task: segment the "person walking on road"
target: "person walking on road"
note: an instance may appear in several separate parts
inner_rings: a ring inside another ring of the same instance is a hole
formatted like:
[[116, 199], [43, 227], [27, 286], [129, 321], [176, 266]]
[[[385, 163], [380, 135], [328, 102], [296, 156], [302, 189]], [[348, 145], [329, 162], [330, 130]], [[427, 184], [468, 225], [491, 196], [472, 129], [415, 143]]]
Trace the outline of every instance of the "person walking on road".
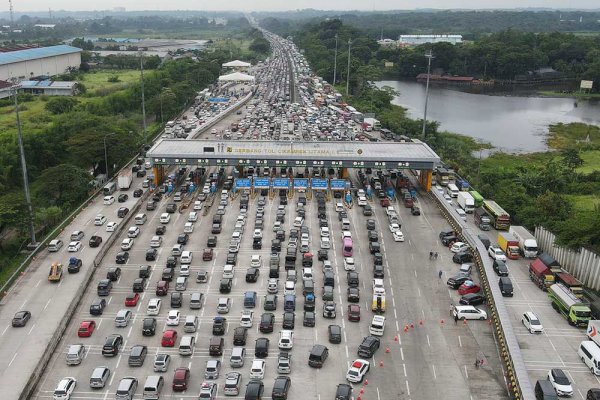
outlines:
[[453, 316], [454, 306], [452, 302], [450, 304], [450, 308], [449, 310], [451, 318]]
[[443, 278], [442, 277], [442, 270], [440, 270], [438, 274], [439, 279]]
[[458, 315], [456, 314], [455, 313], [454, 318], [455, 325], [457, 325], [458, 319]]
[[475, 368], [478, 369], [480, 365], [480, 360], [478, 359], [476, 359], [475, 364]]
[[429, 256], [430, 261], [433, 257], [433, 251], [430, 251]]

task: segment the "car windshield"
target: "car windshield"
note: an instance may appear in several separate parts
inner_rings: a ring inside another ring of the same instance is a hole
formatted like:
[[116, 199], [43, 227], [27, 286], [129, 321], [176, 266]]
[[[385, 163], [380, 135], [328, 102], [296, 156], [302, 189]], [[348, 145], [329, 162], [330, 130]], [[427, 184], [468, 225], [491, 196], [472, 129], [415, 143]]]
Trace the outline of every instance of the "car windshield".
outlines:
[[358, 371], [354, 370], [350, 370], [348, 373], [349, 375], [354, 376], [358, 376]]
[[567, 377], [561, 374], [557, 374], [553, 377], [555, 378], [555, 382], [560, 385], [569, 385], [570, 383]]
[[540, 325], [540, 324], [539, 320], [538, 320], [534, 318], [533, 317], [530, 321], [532, 326], [533, 325]]

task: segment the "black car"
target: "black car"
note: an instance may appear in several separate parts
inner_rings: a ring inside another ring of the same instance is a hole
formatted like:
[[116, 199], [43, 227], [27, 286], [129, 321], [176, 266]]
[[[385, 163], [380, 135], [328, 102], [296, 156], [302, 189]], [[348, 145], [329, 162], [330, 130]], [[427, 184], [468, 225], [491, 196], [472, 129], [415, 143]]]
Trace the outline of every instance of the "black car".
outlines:
[[466, 275], [462, 275], [460, 274], [453, 277], [449, 278], [447, 282], [447, 286], [448, 286], [455, 290], [459, 288], [465, 281], [470, 280], [471, 280], [470, 276]]
[[260, 238], [254, 238], [253, 241], [253, 246], [252, 246], [254, 250], [258, 250], [262, 249], [262, 239]]
[[89, 242], [89, 246], [93, 248], [98, 247], [102, 242], [102, 237], [95, 235], [94, 235], [90, 237]]
[[383, 257], [381, 253], [376, 253], [373, 255], [374, 265], [383, 265]]
[[129, 258], [129, 253], [127, 252], [118, 252], [116, 256], [116, 263], [119, 264], [126, 264]]
[[185, 233], [181, 233], [183, 234], [179, 234], [177, 238], [177, 243], [179, 244], [186, 245], [188, 242], [189, 238], [189, 234]]
[[371, 219], [367, 219], [366, 225], [366, 229], [369, 230], [375, 230], [376, 225], [375, 220]]
[[347, 277], [348, 285], [351, 287], [355, 287], [356, 289], [359, 285], [359, 276], [357, 272], [355, 271], [348, 271], [347, 273]]
[[28, 311], [18, 311], [14, 316], [12, 320], [12, 327], [22, 327], [26, 326], [27, 323], [31, 317], [31, 313]]
[[[368, 230], [368, 240], [370, 243], [377, 242], [378, 245], [378, 234], [376, 230]], [[379, 250], [380, 249], [375, 249], [374, 252], [378, 252]], [[373, 255], [373, 250], [372, 253]]]
[[497, 275], [500, 276], [508, 276], [509, 272], [505, 262], [498, 260], [494, 260], [493, 264], [493, 268]]
[[234, 346], [245, 346], [247, 337], [247, 328], [243, 327], [237, 327], [234, 329], [233, 342]]
[[286, 376], [278, 376], [275, 380], [272, 391], [272, 396], [270, 397], [274, 400], [279, 400], [283, 399], [284, 400], [288, 398], [288, 394], [291, 383], [291, 379]]
[[310, 327], [314, 327], [315, 325], [315, 315], [314, 311], [304, 311], [303, 326]]
[[413, 206], [411, 209], [411, 214], [415, 216], [417, 216], [421, 214], [420, 208], [417, 206]]
[[381, 265], [374, 265], [373, 272], [374, 279], [375, 278], [384, 278], [385, 273], [384, 272], [384, 267]]
[[281, 241], [278, 239], [273, 239], [271, 242], [271, 251], [274, 252], [280, 252], [281, 250]]
[[363, 211], [363, 215], [366, 216], [372, 216], [373, 214], [372, 207], [368, 204], [364, 206]]
[[217, 243], [217, 236], [212, 235], [208, 237], [207, 242], [207, 247], [212, 248], [216, 247]]
[[120, 207], [118, 210], [117, 215], [119, 218], [123, 218], [128, 214], [129, 210], [127, 207]]
[[143, 292], [146, 285], [146, 278], [138, 278], [134, 279], [132, 291], [135, 293], [139, 293]]
[[143, 192], [143, 190], [141, 189], [135, 189], [133, 193], [133, 197], [134, 197], [138, 198], [142, 196]]
[[121, 274], [121, 268], [119, 267], [112, 267], [108, 269], [107, 273], [106, 278], [113, 282], [118, 280]]
[[319, 261], [323, 261], [328, 260], [328, 251], [325, 249], [322, 249], [318, 250], [318, 259]]
[[283, 329], [289, 329], [293, 330], [295, 326], [295, 313], [290, 311], [291, 312], [285, 312], [283, 315], [283, 319], [282, 326], [283, 324]]
[[171, 268], [175, 268], [177, 264], [177, 258], [174, 256], [168, 256], [166, 262], [166, 267]]
[[170, 302], [171, 308], [182, 308], [183, 296], [182, 292], [178, 291], [174, 291], [176, 292], [171, 292]]
[[355, 303], [360, 301], [360, 292], [358, 287], [349, 287], [347, 290], [347, 301], [350, 302]]
[[103, 311], [106, 306], [106, 300], [102, 298], [93, 301], [90, 307], [89, 311], [91, 315], [102, 315]]
[[226, 260], [226, 264], [230, 264], [235, 266], [237, 262], [237, 253], [228, 253]]
[[173, 278], [174, 274], [174, 269], [170, 267], [165, 267], [162, 272], [161, 276], [161, 280], [169, 282], [171, 282]]
[[166, 231], [166, 226], [164, 225], [158, 225], [155, 231], [156, 236], [157, 235], [164, 235]]
[[82, 260], [75, 257], [71, 257], [69, 261], [68, 270], [69, 273], [77, 273], [79, 272], [81, 267], [82, 267]]
[[150, 265], [143, 265], [139, 267], [139, 278], [144, 278], [148, 279], [150, 276], [152, 268]]
[[118, 202], [122, 202], [120, 203], [127, 201], [129, 197], [128, 196], [127, 194], [120, 194], [118, 197]]
[[341, 343], [342, 334], [342, 330], [340, 326], [338, 325], [329, 325], [328, 328], [328, 332], [329, 342], [332, 343]]
[[268, 338], [257, 338], [255, 342], [255, 357], [260, 358], [265, 358], [268, 356], [269, 342], [270, 342]]
[[320, 229], [322, 227], [328, 227], [328, 222], [326, 218], [320, 218], [319, 221], [319, 225]]
[[259, 274], [259, 269], [254, 267], [250, 267], [252, 268], [248, 268], [245, 280], [249, 283], [253, 283], [257, 281]]
[[152, 261], [156, 260], [157, 254], [158, 254], [158, 250], [155, 248], [150, 248], [146, 250], [146, 252], [145, 257], [146, 261]]
[[263, 382], [259, 380], [252, 380], [246, 385], [246, 389], [244, 399], [251, 400], [259, 400], [263, 398], [264, 386]]
[[274, 322], [275, 324], [275, 318], [273, 313], [264, 313], [261, 315], [261, 319], [259, 327], [260, 332], [267, 333], [273, 332]]
[[338, 400], [352, 400], [353, 398], [352, 396], [353, 390], [352, 386], [348, 384], [338, 384], [335, 395], [335, 399]]
[[120, 349], [123, 344], [123, 339], [122, 335], [118, 334], [110, 334], [106, 339], [102, 349], [102, 355], [107, 356], [114, 356], [118, 355]]
[[221, 336], [225, 334], [227, 326], [227, 320], [224, 318], [219, 316], [214, 318], [213, 323], [212, 331], [213, 335]]
[[478, 293], [469, 293], [463, 296], [462, 296], [460, 300], [459, 301], [460, 304], [467, 305], [477, 305], [481, 304], [485, 302], [485, 297], [482, 295]]
[[166, 207], [166, 212], [169, 213], [175, 213], [177, 209], [177, 204], [173, 203], [168, 203]]
[[[373, 254], [380, 252], [381, 247], [378, 241], [370, 241], [369, 246], [370, 253]], [[369, 231], [369, 235], [370, 234], [375, 231]], [[369, 236], [369, 240], [371, 239]]]
[[143, 321], [142, 332], [143, 336], [153, 336], [155, 335], [157, 323], [156, 318], [152, 317], [147, 317], [143, 319]]
[[452, 258], [453, 262], [459, 264], [471, 262], [473, 261], [473, 256], [471, 252], [467, 250], [468, 251], [463, 251], [459, 253], [455, 253]]
[[441, 241], [444, 237], [455, 236], [456, 236], [455, 232], [453, 230], [447, 229], [449, 230], [441, 231], [439, 234], [439, 238]]

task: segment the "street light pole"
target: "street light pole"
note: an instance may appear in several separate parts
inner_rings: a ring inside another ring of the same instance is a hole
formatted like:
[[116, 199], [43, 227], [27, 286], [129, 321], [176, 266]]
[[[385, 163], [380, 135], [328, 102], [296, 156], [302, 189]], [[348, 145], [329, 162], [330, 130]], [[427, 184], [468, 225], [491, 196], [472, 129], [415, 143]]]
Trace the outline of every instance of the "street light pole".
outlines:
[[108, 162], [107, 151], [106, 138], [109, 136], [115, 135], [114, 131], [113, 133], [109, 133], [103, 136], [105, 137], [103, 138], [104, 144], [104, 150], [105, 162], [106, 176], [106, 180], [108, 181], [110, 177], [109, 175]]
[[142, 109], [143, 119], [144, 141], [144, 145], [147, 144], [147, 132], [146, 119], [145, 100], [144, 79], [143, 58], [143, 53], [140, 49], [140, 56], [141, 78], [141, 89]]
[[18, 138], [18, 142], [20, 153], [20, 160], [23, 176], [24, 192], [27, 206], [29, 213], [29, 227], [31, 239], [30, 246], [37, 246], [34, 223], [34, 214], [30, 195], [28, 177], [23, 141], [21, 125], [20, 120], [18, 100], [18, 85], [13, 81], [14, 99]]
[[431, 60], [433, 57], [431, 50], [429, 50], [425, 55], [425, 56], [428, 60], [427, 76], [426, 87], [425, 102], [424, 113], [422, 131], [423, 140], [425, 140], [426, 136], [426, 124], [427, 118], [428, 98], [430, 75]]
[[334, 65], [334, 70], [333, 81], [333, 85], [335, 85], [336, 81], [337, 60], [338, 44], [338, 35], [336, 32], [335, 39], [335, 46]]
[[347, 73], [346, 92], [347, 96], [349, 96], [349, 84], [350, 70], [351, 52], [351, 39], [349, 39], [348, 42], [348, 68]]

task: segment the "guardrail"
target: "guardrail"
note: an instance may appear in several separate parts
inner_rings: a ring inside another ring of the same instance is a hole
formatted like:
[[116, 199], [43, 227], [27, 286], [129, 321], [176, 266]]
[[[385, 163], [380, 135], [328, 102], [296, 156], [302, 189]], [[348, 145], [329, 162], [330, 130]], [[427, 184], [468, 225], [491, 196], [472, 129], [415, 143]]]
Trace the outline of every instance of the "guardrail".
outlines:
[[441, 211], [459, 237], [474, 250], [475, 263], [479, 270], [482, 286], [486, 294], [487, 304], [491, 313], [495, 334], [505, 368], [505, 378], [507, 382], [510, 396], [514, 399], [535, 400], [534, 392], [522, 356], [503, 297], [498, 286], [495, 282], [490, 282], [491, 277], [496, 277], [492, 267], [492, 263], [487, 255], [487, 251], [484, 245], [477, 237], [477, 233], [464, 223], [458, 216], [452, 207], [445, 200], [440, 193], [433, 189], [430, 193], [432, 199], [436, 200]]

